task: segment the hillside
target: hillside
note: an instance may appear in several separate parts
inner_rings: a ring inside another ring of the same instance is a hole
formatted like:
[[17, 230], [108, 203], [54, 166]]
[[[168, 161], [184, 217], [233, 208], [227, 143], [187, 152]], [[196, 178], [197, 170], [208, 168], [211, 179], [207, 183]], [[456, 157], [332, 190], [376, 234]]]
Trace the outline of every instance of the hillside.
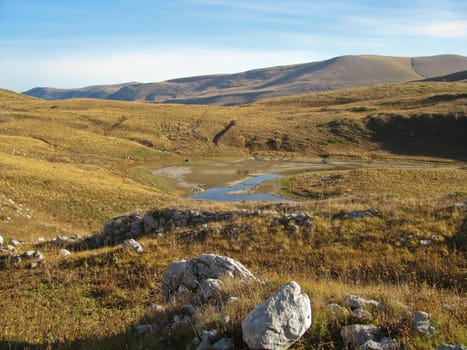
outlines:
[[451, 82], [461, 82], [459, 81], [467, 82], [467, 70], [463, 70], [465, 71], [461, 71], [446, 75], [438, 76], [431, 78], [429, 78], [422, 81], [430, 81]]
[[[365, 305], [371, 319], [383, 335], [397, 340], [403, 349], [432, 349], [443, 343], [466, 344], [465, 282], [466, 272], [465, 254], [467, 187], [467, 109], [466, 83], [414, 82], [371, 86], [268, 99], [247, 105], [231, 107], [157, 104], [89, 99], [46, 101], [0, 89], [0, 169], [0, 297], [0, 349], [196, 349], [204, 330], [215, 330], [232, 341], [235, 349], [247, 349], [242, 339], [241, 321], [249, 311], [286, 283], [295, 279], [312, 301], [313, 325], [291, 349], [345, 349], [340, 330], [363, 319], [351, 310], [338, 316], [329, 307], [330, 303], [344, 305], [348, 294], [379, 301], [381, 306]], [[229, 181], [225, 169], [247, 175], [238, 163], [242, 159], [266, 163], [311, 160], [322, 165], [336, 164], [333, 169], [299, 170], [262, 185], [293, 201], [281, 203], [259, 202], [222, 203], [188, 200], [188, 190], [154, 170], [207, 168], [213, 162], [220, 170], [217, 177]], [[239, 298], [220, 306], [200, 305], [192, 318], [183, 313], [187, 298], [169, 304], [161, 291], [167, 265], [174, 261], [191, 259], [208, 252], [237, 259], [264, 283], [251, 285], [222, 279], [228, 294]], [[413, 330], [412, 312], [416, 310], [426, 311], [436, 332], [426, 335]], [[143, 246], [141, 253], [123, 251], [121, 242], [130, 233]], [[141, 221], [145, 217], [156, 220], [158, 229], [142, 229]], [[358, 161], [366, 166], [356, 168], [351, 164]]]
[[449, 55], [410, 58], [362, 55], [363, 56], [343, 56], [323, 61], [301, 64], [260, 69], [229, 75], [214, 75], [185, 78], [156, 83], [131, 83], [115, 85], [93, 86], [77, 89], [35, 88], [25, 92], [25, 94], [49, 100], [73, 98], [96, 98], [129, 101], [199, 104], [234, 105], [249, 103], [268, 97], [284, 96], [339, 89], [358, 86], [411, 81], [449, 74], [467, 69], [467, 58], [463, 56]]

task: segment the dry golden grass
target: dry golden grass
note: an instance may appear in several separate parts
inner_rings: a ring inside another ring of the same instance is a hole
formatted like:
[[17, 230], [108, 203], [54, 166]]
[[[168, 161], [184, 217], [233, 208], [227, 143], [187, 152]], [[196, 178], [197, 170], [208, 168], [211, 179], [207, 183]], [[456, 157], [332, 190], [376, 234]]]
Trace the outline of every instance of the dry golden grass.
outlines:
[[[441, 342], [465, 342], [465, 253], [455, 246], [466, 213], [444, 208], [467, 198], [466, 171], [455, 168], [453, 159], [443, 159], [443, 167], [426, 169], [359, 169], [303, 174], [283, 180], [284, 190], [299, 196], [318, 198], [291, 204], [290, 210], [305, 211], [312, 215], [312, 227], [291, 232], [258, 218], [216, 225], [220, 232], [203, 240], [182, 238], [182, 232], [172, 232], [162, 237], [147, 236], [141, 240], [145, 250], [142, 256], [125, 254], [117, 247], [78, 252], [65, 259], [59, 257], [56, 247], [49, 244], [37, 246], [29, 242], [20, 247], [21, 251], [41, 249], [47, 262], [34, 271], [8, 265], [0, 270], [0, 347], [17, 348], [56, 346], [67, 349], [92, 348], [114, 349], [126, 346], [154, 346], [154, 338], [136, 336], [133, 326], [146, 320], [144, 305], [163, 302], [159, 290], [163, 272], [169, 262], [211, 252], [230, 256], [240, 261], [268, 283], [250, 298], [244, 298], [238, 308], [228, 310], [233, 321], [225, 331], [234, 337], [240, 347], [239, 322], [251, 306], [291, 279], [297, 280], [314, 301], [314, 326], [296, 348], [339, 348], [336, 323], [324, 309], [328, 300], [340, 300], [347, 292], [384, 300], [390, 307], [376, 321], [400, 332], [408, 349], [427, 349]], [[90, 100], [75, 100], [46, 102], [0, 90], [0, 232], [7, 240], [79, 234], [85, 236], [100, 230], [106, 219], [123, 213], [172, 206], [194, 208], [277, 208], [273, 205], [244, 203], [237, 205], [190, 202], [179, 196], [170, 181], [148, 174], [149, 169], [178, 164], [193, 156], [198, 162], [215, 157], [260, 155], [315, 157], [319, 155], [366, 158], [417, 159], [434, 160], [431, 154], [405, 156], [391, 153], [369, 137], [363, 118], [371, 115], [396, 113], [402, 115], [432, 113], [465, 115], [465, 84], [414, 83], [378, 86], [266, 101], [258, 104], [229, 108], [198, 106], [157, 105]], [[404, 325], [394, 324], [398, 301], [431, 312], [439, 332], [433, 338], [425, 339], [404, 333]], [[368, 207], [379, 208], [381, 216], [356, 220], [344, 220], [334, 215]], [[211, 139], [233, 119], [238, 123], [214, 146]], [[202, 317], [215, 319], [212, 310], [207, 309]], [[431, 239], [430, 246], [419, 243]], [[455, 98], [437, 97], [454, 94]], [[189, 329], [185, 336], [194, 336]]]

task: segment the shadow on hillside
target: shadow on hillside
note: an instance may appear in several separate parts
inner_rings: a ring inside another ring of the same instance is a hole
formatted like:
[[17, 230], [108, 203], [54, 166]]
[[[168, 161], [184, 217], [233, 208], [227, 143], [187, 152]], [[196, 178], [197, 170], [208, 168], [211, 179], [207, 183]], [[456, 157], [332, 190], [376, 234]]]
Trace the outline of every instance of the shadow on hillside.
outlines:
[[441, 114], [423, 114], [407, 117], [399, 115], [388, 115], [372, 117], [368, 117], [366, 121], [366, 127], [373, 133], [370, 140], [380, 143], [382, 148], [393, 153], [408, 155], [427, 156], [447, 158], [463, 161], [467, 161], [467, 118], [463, 112], [461, 116], [450, 114], [445, 115]]
[[91, 349], [108, 350], [148, 349], [162, 349], [173, 350], [183, 348], [185, 344], [189, 344], [194, 337], [194, 333], [189, 334], [190, 338], [188, 340], [188, 334], [184, 337], [176, 337], [172, 341], [168, 338], [164, 341], [159, 340], [159, 338], [155, 333], [138, 334], [134, 331], [129, 331], [124, 333], [108, 337], [83, 339], [70, 342], [60, 343], [31, 344], [26, 342], [10, 341], [4, 339], [0, 340], [0, 349], [9, 350], [47, 350], [51, 349], [64, 350], [87, 350]]

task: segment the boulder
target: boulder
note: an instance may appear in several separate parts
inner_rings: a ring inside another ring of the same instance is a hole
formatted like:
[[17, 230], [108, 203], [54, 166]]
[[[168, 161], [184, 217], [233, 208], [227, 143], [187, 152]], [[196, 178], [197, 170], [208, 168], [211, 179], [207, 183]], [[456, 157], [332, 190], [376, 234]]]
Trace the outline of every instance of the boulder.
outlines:
[[360, 297], [355, 295], [349, 294], [350, 295], [346, 295], [344, 299], [344, 305], [348, 307], [352, 310], [356, 309], [363, 308], [366, 302], [366, 300]]
[[65, 257], [71, 255], [71, 252], [66, 249], [63, 249], [63, 248], [59, 250], [59, 255], [63, 257]]
[[0, 245], [3, 245], [4, 243], [4, 239], [0, 234]]
[[228, 296], [224, 290], [222, 281], [218, 279], [213, 279], [210, 278], [202, 280], [201, 281], [197, 290], [195, 301], [195, 303], [199, 305], [204, 304], [214, 304], [219, 305], [223, 303], [223, 301], [227, 300]]
[[415, 311], [413, 315], [413, 325], [414, 329], [423, 334], [433, 334], [435, 330], [434, 327], [431, 326], [428, 313], [421, 311]]
[[174, 296], [177, 296], [180, 287], [184, 276], [184, 273], [187, 262], [185, 259], [180, 261], [175, 261], [170, 263], [166, 270], [164, 274], [162, 285], [162, 294], [166, 302], [170, 302]]
[[348, 307], [352, 310], [358, 309], [362, 309], [367, 305], [371, 305], [377, 308], [382, 308], [383, 305], [379, 301], [373, 300], [367, 300], [359, 296], [349, 294], [345, 296], [344, 301], [344, 305]]
[[38, 261], [43, 261], [44, 259], [42, 254], [38, 251], [29, 250], [21, 255], [22, 258], [25, 259], [34, 259]]
[[280, 288], [278, 292], [251, 311], [242, 322], [242, 327], [243, 339], [251, 349], [271, 349], [280, 350], [288, 348], [302, 336], [311, 325], [312, 321], [312, 313], [310, 299], [306, 294], [302, 294], [300, 287], [294, 280]]
[[15, 246], [13, 247], [18, 247], [21, 243], [19, 241], [15, 239], [11, 239], [10, 241], [10, 245]]
[[141, 246], [138, 242], [133, 239], [127, 239], [123, 241], [122, 245], [122, 249], [127, 252], [133, 252], [142, 253], [143, 251], [143, 250]]
[[204, 254], [196, 258], [186, 261], [185, 260], [173, 262], [169, 265], [164, 275], [162, 286], [162, 293], [165, 299], [168, 303], [174, 297], [180, 297], [191, 293], [196, 295], [197, 301], [203, 300], [203, 295], [207, 295], [211, 292], [215, 290], [214, 294], [219, 295], [220, 282], [212, 281], [227, 277], [243, 280], [257, 280], [250, 271], [249, 271], [239, 262], [228, 257], [211, 254]]
[[372, 321], [373, 319], [373, 318], [372, 314], [368, 311], [362, 308], [358, 308], [352, 311], [352, 316], [356, 318], [359, 322], [367, 323]]
[[341, 329], [341, 336], [345, 344], [350, 346], [350, 347], [355, 349], [361, 346], [370, 340], [377, 341], [379, 338], [379, 329], [374, 325], [369, 325], [355, 324], [353, 325], [346, 326]]

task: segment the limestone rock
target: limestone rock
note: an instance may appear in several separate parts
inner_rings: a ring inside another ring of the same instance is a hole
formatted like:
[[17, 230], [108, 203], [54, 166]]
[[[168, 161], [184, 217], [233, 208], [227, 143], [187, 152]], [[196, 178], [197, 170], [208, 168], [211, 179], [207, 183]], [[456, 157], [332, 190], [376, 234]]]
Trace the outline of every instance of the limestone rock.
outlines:
[[302, 294], [300, 287], [294, 280], [284, 286], [274, 295], [252, 310], [242, 322], [243, 339], [251, 349], [273, 349], [278, 350], [287, 349], [302, 336], [311, 325], [312, 321], [312, 313], [310, 299], [306, 294]]
[[419, 332], [423, 334], [433, 334], [435, 330], [434, 327], [431, 326], [428, 313], [421, 311], [415, 311], [413, 315], [413, 327]]
[[4, 239], [1, 235], [0, 237], [0, 245], [3, 245], [4, 243]]
[[215, 304], [220, 305], [223, 301], [228, 299], [228, 297], [224, 291], [223, 285], [221, 280], [208, 278], [208, 279], [201, 280], [197, 289], [196, 297], [195, 302], [199, 305], [208, 303], [211, 304]]
[[365, 299], [355, 295], [349, 294], [350, 295], [346, 295], [344, 299], [344, 304], [352, 310], [356, 309], [363, 308], [366, 302], [366, 300]]
[[38, 251], [29, 250], [24, 253], [23, 253], [21, 257], [24, 259], [34, 259], [38, 261], [43, 261], [44, 259], [42, 254]]
[[378, 342], [379, 341], [370, 340], [366, 342], [361, 346], [357, 349], [362, 350], [398, 350], [400, 349], [400, 345], [398, 341], [385, 337]]
[[174, 296], [176, 296], [181, 285], [184, 275], [184, 273], [187, 262], [185, 259], [180, 261], [175, 261], [170, 263], [166, 270], [164, 274], [162, 285], [162, 294], [166, 302], [170, 302]]
[[143, 251], [143, 250], [141, 246], [138, 242], [133, 239], [127, 239], [123, 241], [122, 245], [122, 249], [127, 252], [133, 252], [142, 253]]
[[352, 316], [353, 316], [360, 322], [362, 322], [367, 323], [372, 321], [373, 319], [373, 315], [368, 311], [362, 308], [358, 308], [352, 311]]
[[367, 305], [371, 305], [377, 308], [382, 308], [383, 305], [379, 301], [373, 300], [367, 300], [359, 296], [349, 294], [345, 296], [344, 301], [344, 305], [348, 307], [352, 310], [358, 309], [362, 309]]
[[164, 275], [162, 286], [162, 293], [165, 299], [168, 303], [174, 297], [178, 297], [192, 293], [196, 295], [197, 301], [209, 299], [215, 295], [219, 296], [221, 286], [219, 279], [227, 277], [243, 280], [257, 280], [250, 271], [249, 271], [239, 262], [228, 257], [211, 254], [204, 254], [196, 258], [186, 261], [185, 260], [173, 262], [169, 265]]
[[63, 257], [65, 257], [71, 255], [71, 252], [66, 249], [63, 249], [63, 248], [59, 250], [59, 255]]
[[18, 240], [14, 239], [11, 239], [10, 242], [11, 245], [15, 247], [17, 247], [21, 244]]
[[353, 324], [355, 325], [346, 326], [341, 329], [341, 336], [345, 344], [350, 346], [352, 348], [357, 348], [361, 346], [370, 340], [377, 341], [379, 336], [379, 329], [374, 325], [369, 325]]

